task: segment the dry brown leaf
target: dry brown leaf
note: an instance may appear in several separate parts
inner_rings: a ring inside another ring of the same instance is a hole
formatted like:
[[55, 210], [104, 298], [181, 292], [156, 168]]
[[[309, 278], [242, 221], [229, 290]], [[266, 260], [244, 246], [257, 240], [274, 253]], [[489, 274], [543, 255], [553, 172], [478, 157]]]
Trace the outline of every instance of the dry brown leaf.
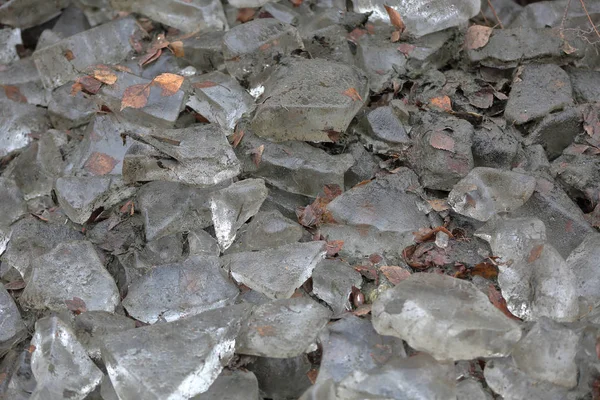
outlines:
[[394, 286], [406, 279], [412, 274], [407, 270], [399, 266], [383, 266], [378, 269], [383, 273], [383, 274]]
[[112, 67], [117, 70], [120, 71], [125, 72], [132, 73], [132, 69], [126, 66], [118, 65], [113, 65]]
[[393, 31], [391, 35], [390, 41], [394, 43], [399, 41], [400, 39], [401, 34], [400, 31]]
[[565, 54], [569, 55], [578, 50], [572, 46], [566, 41], [564, 41], [562, 48], [562, 50]]
[[352, 312], [353, 315], [358, 316], [363, 316], [368, 314], [371, 312], [372, 306], [371, 304], [363, 304]]
[[331, 241], [327, 241], [326, 244], [326, 256], [328, 257], [332, 257], [336, 255], [342, 248], [344, 244], [344, 241], [340, 240], [333, 240]]
[[252, 8], [239, 8], [236, 20], [242, 23], [244, 23], [254, 19], [256, 12], [256, 10]]
[[498, 275], [498, 267], [490, 262], [486, 261], [475, 265], [473, 269], [470, 270], [471, 275], [477, 275], [482, 277], [486, 279], [495, 279]]
[[218, 83], [211, 81], [204, 81], [200, 82], [197, 82], [192, 85], [195, 88], [201, 89], [206, 88], [217, 86], [219, 85]]
[[22, 279], [17, 279], [17, 280], [9, 282], [4, 285], [5, 289], [10, 290], [20, 290], [25, 288], [26, 284], [24, 280]]
[[76, 58], [71, 50], [66, 50], [64, 53], [64, 57], [69, 61], [70, 61]]
[[293, 5], [295, 7], [299, 7], [303, 2], [303, 0], [290, 0], [290, 1]]
[[514, 315], [508, 310], [506, 302], [501, 293], [496, 289], [494, 285], [490, 284], [488, 288], [488, 297], [491, 303], [508, 317], [515, 320], [521, 320]]
[[257, 167], [260, 165], [262, 159], [262, 155], [264, 151], [265, 145], [260, 145], [260, 146], [253, 150], [252, 153], [252, 159], [254, 163]]
[[416, 47], [417, 46], [406, 43], [401, 43], [398, 47], [397, 49], [402, 53], [407, 56], [416, 48]]
[[428, 202], [435, 211], [439, 212], [447, 210], [450, 208], [448, 204], [446, 199], [430, 199], [432, 200], [428, 200]]
[[488, 42], [492, 32], [493, 28], [481, 25], [473, 25], [468, 28], [465, 38], [464, 45], [466, 49], [471, 50], [478, 49], [484, 47]]
[[349, 97], [354, 101], [360, 100], [361, 101], [363, 100], [359, 93], [357, 91], [354, 87], [351, 87], [343, 92], [343, 94]]
[[430, 106], [446, 112], [452, 111], [451, 101], [449, 97], [445, 95], [444, 96], [436, 97], [431, 99], [430, 102]]
[[399, 12], [390, 6], [384, 5], [385, 8], [388, 15], [390, 19], [391, 24], [395, 27], [401, 32], [403, 32], [406, 28], [401, 16]]
[[437, 149], [444, 150], [454, 153], [455, 143], [454, 139], [450, 136], [440, 131], [436, 131], [431, 134], [429, 142], [431, 146]]
[[184, 77], [180, 75], [169, 73], [162, 73], [154, 78], [151, 83], [162, 88], [161, 96], [171, 96], [175, 94], [180, 88], [184, 80]]
[[21, 93], [19, 88], [17, 86], [9, 85], [3, 85], [4, 90], [6, 97], [12, 101], [20, 103], [27, 103], [27, 98]]
[[244, 130], [239, 130], [235, 132], [232, 137], [232, 146], [233, 148], [237, 148], [237, 147], [243, 138], [244, 136]]
[[174, 41], [169, 44], [168, 47], [176, 57], [184, 57], [185, 54], [182, 41]]
[[147, 104], [148, 98], [150, 94], [150, 84], [138, 84], [127, 87], [124, 92], [121, 103], [121, 111], [128, 107], [137, 109], [142, 108]]
[[90, 76], [86, 75], [77, 79], [73, 85], [71, 89], [71, 95], [74, 95], [80, 91], [83, 91], [90, 94], [96, 94], [100, 90], [102, 83], [96, 79]]
[[306, 374], [311, 383], [312, 384], [314, 385], [318, 376], [319, 371], [320, 370], [312, 368], [314, 369], [309, 370]]
[[360, 37], [367, 33], [367, 30], [358, 28], [356, 28], [350, 32], [347, 36], [348, 40], [354, 43], [358, 43]]
[[544, 244], [540, 244], [533, 247], [528, 256], [527, 261], [528, 263], [532, 263], [540, 257], [542, 252], [544, 248]]
[[65, 303], [67, 307], [70, 311], [72, 311], [77, 315], [87, 311], [86, 305], [84, 301], [80, 298], [74, 296], [72, 300], [65, 300]]
[[151, 51], [144, 56], [139, 59], [138, 64], [141, 66], [143, 66], [155, 61], [160, 57], [162, 53], [162, 49], [152, 49]]
[[120, 161], [112, 157], [107, 154], [98, 152], [93, 152], [85, 163], [84, 168], [87, 171], [95, 175], [105, 175], [111, 172], [114, 168]]
[[91, 76], [97, 80], [103, 83], [110, 85], [116, 83], [117, 79], [117, 75], [113, 72], [108, 69], [96, 69], [92, 72]]

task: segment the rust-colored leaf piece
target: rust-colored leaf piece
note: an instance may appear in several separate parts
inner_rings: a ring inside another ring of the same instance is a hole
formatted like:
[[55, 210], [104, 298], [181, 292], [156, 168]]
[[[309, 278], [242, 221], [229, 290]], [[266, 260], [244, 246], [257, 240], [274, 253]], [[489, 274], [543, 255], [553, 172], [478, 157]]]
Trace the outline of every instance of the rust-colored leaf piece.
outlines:
[[110, 85], [114, 84], [117, 80], [117, 76], [114, 72], [107, 68], [98, 68], [93, 71], [91, 75], [92, 77], [101, 82]]
[[363, 99], [355, 88], [351, 87], [343, 92], [343, 94], [349, 97], [354, 101], [362, 101]]
[[260, 146], [253, 150], [252, 151], [252, 159], [254, 163], [257, 167], [259, 166], [262, 160], [262, 155], [264, 151], [265, 146], [264, 145], [260, 145]]
[[533, 247], [528, 256], [527, 261], [529, 263], [531, 263], [538, 259], [541, 255], [544, 248], [544, 244], [540, 244]]
[[397, 49], [402, 53], [407, 56], [416, 48], [416, 47], [417, 46], [406, 43], [401, 43], [398, 47]]
[[9, 85], [1, 85], [3, 86], [6, 97], [12, 101], [20, 103], [27, 103], [27, 98], [21, 93], [19, 88], [17, 86]]
[[263, 326], [257, 326], [256, 329], [259, 335], [264, 337], [265, 336], [274, 336], [276, 333], [274, 326], [270, 325], [267, 325]]
[[481, 25], [473, 25], [468, 28], [465, 39], [464, 45], [466, 49], [471, 50], [478, 49], [484, 47], [488, 42], [492, 32], [493, 28]]
[[431, 99], [430, 102], [430, 106], [439, 110], [448, 112], [452, 111], [451, 100], [448, 96], [444, 95], [445, 96], [436, 97]]
[[180, 41], [175, 41], [170, 43], [168, 46], [169, 50], [177, 57], [183, 57], [185, 56], [185, 52], [183, 46], [183, 42], [179, 40]]
[[184, 77], [180, 75], [169, 73], [163, 73], [153, 78], [152, 84], [158, 86], [162, 89], [161, 96], [171, 96], [175, 94], [180, 88], [184, 80]]
[[450, 208], [448, 204], [446, 199], [430, 199], [432, 200], [428, 200], [428, 202], [435, 211], [439, 212], [447, 210]]
[[300, 207], [296, 212], [300, 224], [306, 227], [314, 227], [326, 222], [334, 222], [332, 215], [326, 208], [326, 207], [331, 201], [342, 193], [341, 188], [337, 185], [328, 185], [324, 187], [324, 196], [318, 196], [313, 203], [305, 207]]
[[490, 284], [488, 288], [488, 297], [491, 303], [508, 317], [515, 320], [522, 320], [517, 317], [510, 312], [507, 307], [506, 301], [503, 297], [501, 293], [496, 289], [494, 285]]
[[148, 99], [150, 92], [150, 84], [137, 84], [126, 88], [123, 95], [121, 103], [121, 111], [128, 107], [137, 109], [142, 108], [147, 104]]
[[85, 76], [78, 78], [71, 88], [71, 94], [72, 96], [76, 94], [81, 91], [91, 94], [96, 94], [100, 89], [102, 84], [103, 83], [91, 76]]
[[256, 12], [256, 10], [252, 8], [240, 8], [237, 15], [236, 20], [242, 23], [244, 23], [254, 19]]
[[66, 50], [64, 53], [64, 57], [69, 61], [70, 61], [76, 58], [71, 50]]
[[204, 81], [200, 82], [197, 82], [192, 85], [195, 88], [201, 89], [206, 88], [217, 86], [219, 85], [218, 83], [211, 81]]
[[331, 241], [327, 241], [326, 244], [326, 256], [329, 257], [333, 257], [340, 252], [344, 244], [344, 241], [340, 240], [333, 240]]
[[434, 131], [430, 137], [430, 142], [431, 146], [437, 149], [445, 150], [450, 152], [454, 152], [455, 144], [454, 139], [450, 136], [441, 131]]
[[70, 311], [72, 311], [77, 315], [87, 311], [86, 305], [84, 301], [80, 298], [74, 296], [72, 300], [65, 300], [65, 303], [67, 307]]
[[390, 23], [401, 32], [403, 32], [404, 31], [406, 27], [401, 16], [399, 12], [390, 6], [384, 5], [385, 8], [388, 15], [390, 19]]
[[94, 175], [105, 175], [111, 172], [119, 161], [112, 157], [107, 154], [98, 152], [93, 152], [88, 159], [83, 168]]
[[411, 273], [407, 270], [399, 266], [381, 266], [379, 269], [388, 280], [394, 285], [396, 285], [402, 281], [410, 277]]
[[231, 139], [231, 143], [233, 148], [237, 148], [237, 147], [243, 138], [244, 136], [244, 130], [238, 130], [232, 135]]

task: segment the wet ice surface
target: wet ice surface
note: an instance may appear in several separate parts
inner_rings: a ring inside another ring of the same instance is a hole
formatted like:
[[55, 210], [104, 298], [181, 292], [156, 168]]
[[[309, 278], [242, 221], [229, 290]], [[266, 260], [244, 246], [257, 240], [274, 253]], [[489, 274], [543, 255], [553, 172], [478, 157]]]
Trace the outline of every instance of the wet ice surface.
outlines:
[[102, 0], [56, 1], [0, 0], [0, 311], [0, 398], [20, 400], [231, 399], [241, 400], [484, 399], [592, 399], [600, 386], [598, 352], [600, 332], [600, 232], [600, 116], [597, 67], [600, 63], [597, 33], [588, 25], [600, 16], [597, 2], [538, 2], [523, 6], [513, 0], [469, 1], [291, 0]]

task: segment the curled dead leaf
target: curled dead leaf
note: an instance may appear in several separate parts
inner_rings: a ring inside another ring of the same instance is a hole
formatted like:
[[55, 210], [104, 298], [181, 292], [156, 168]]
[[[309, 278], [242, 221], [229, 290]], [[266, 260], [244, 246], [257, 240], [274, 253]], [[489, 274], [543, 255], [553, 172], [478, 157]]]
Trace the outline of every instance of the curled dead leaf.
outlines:
[[243, 23], [247, 22], [255, 18], [256, 10], [252, 8], [239, 8], [238, 11], [237, 18], [236, 16], [236, 21]]
[[150, 84], [136, 84], [138, 85], [133, 85], [126, 88], [123, 94], [120, 111], [128, 107], [137, 109], [142, 108], [147, 105], [148, 98], [150, 94]]
[[182, 41], [174, 41], [169, 44], [168, 47], [176, 57], [184, 57], [185, 54]]
[[494, 285], [490, 284], [488, 288], [488, 297], [491, 303], [503, 313], [503, 314], [512, 319], [521, 321], [521, 319], [517, 317], [510, 312], [507, 307], [506, 301], [503, 297], [501, 293], [496, 289]]
[[244, 136], [244, 130], [237, 130], [232, 136], [232, 146], [233, 148], [237, 148], [237, 147], [243, 138]]
[[161, 96], [171, 96], [175, 94], [180, 88], [184, 80], [184, 77], [180, 75], [169, 73], [162, 73], [154, 78], [152, 81], [152, 84], [158, 86], [162, 89]]
[[253, 150], [252, 151], [252, 159], [254, 163], [257, 167], [259, 166], [262, 160], [262, 155], [264, 151], [265, 147], [265, 145], [260, 145], [260, 146]]
[[90, 94], [96, 94], [100, 89], [102, 84], [103, 83], [91, 76], [86, 75], [77, 79], [73, 85], [71, 89], [71, 95], [76, 95], [79, 91], [83, 91]]
[[354, 101], [358, 101], [358, 100], [362, 101], [363, 100], [362, 98], [355, 88], [351, 87], [343, 92], [343, 94], [349, 97]]
[[76, 58], [75, 57], [72, 51], [70, 50], [66, 50], [63, 55], [69, 61], [70, 61]]
[[401, 16], [399, 12], [390, 6], [384, 5], [385, 8], [388, 15], [390, 19], [390, 23], [395, 27], [401, 32], [403, 32], [404, 31], [406, 27]]
[[391, 33], [390, 41], [393, 43], [398, 42], [400, 39], [401, 35], [400, 31], [395, 31]]
[[488, 42], [492, 32], [493, 28], [481, 25], [472, 25], [467, 31], [464, 44], [465, 48], [469, 50], [473, 50], [481, 48], [485, 46]]
[[435, 211], [439, 212], [447, 210], [450, 208], [448, 204], [446, 199], [430, 199], [432, 200], [428, 200], [428, 202]]
[[86, 305], [84, 301], [80, 298], [74, 296], [72, 300], [65, 300], [65, 303], [67, 307], [70, 311], [72, 311], [77, 315], [87, 311]]
[[107, 154], [98, 152], [92, 152], [85, 164], [84, 167], [85, 170], [95, 175], [105, 175], [111, 172], [114, 168], [120, 161], [112, 157]]
[[334, 240], [330, 241], [326, 241], [326, 256], [328, 257], [332, 257], [339, 253], [344, 245], [344, 241], [340, 240]]

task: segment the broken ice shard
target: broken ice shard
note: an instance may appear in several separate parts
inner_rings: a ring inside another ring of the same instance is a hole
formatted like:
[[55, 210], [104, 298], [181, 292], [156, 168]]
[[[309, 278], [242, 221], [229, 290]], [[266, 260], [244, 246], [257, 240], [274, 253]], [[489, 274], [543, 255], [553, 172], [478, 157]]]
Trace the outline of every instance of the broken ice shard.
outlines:
[[257, 213], [268, 194], [268, 190], [265, 185], [264, 180], [260, 179], [246, 179], [232, 184], [228, 187], [212, 193], [210, 201], [210, 205], [215, 232], [220, 246], [223, 250], [229, 248], [235, 239], [238, 229], [249, 219]]
[[67, 301], [78, 298], [84, 301], [87, 310], [101, 310], [113, 312], [119, 301], [119, 296], [117, 287], [112, 277], [105, 268], [91, 242], [85, 241], [62, 242], [51, 251], [31, 261], [32, 269], [31, 276], [26, 280], [27, 284], [20, 300], [26, 307], [38, 310], [48, 310], [62, 311], [67, 309]]
[[277, 358], [286, 358], [298, 356], [306, 352], [315, 342], [319, 334], [325, 327], [331, 316], [330, 310], [308, 297], [276, 300], [259, 306], [253, 309], [251, 314], [244, 323], [239, 335], [236, 349], [236, 353]]
[[7, 25], [24, 29], [38, 25], [50, 20], [60, 14], [61, 10], [69, 5], [69, 0], [61, 0], [46, 2], [47, 1], [40, 2], [36, 0], [10, 0], [0, 5], [0, 23]]
[[600, 234], [592, 231], [582, 242], [569, 256], [566, 261], [570, 268], [574, 273], [576, 277], [577, 287], [577, 294], [594, 303], [600, 301], [600, 293], [597, 291], [600, 284]]
[[234, 77], [241, 81], [247, 80], [262, 73], [266, 69], [275, 65], [282, 56], [288, 55], [294, 50], [303, 48], [303, 43], [296, 29], [292, 26], [272, 18], [256, 19], [232, 28], [223, 36], [223, 55], [228, 72]]
[[[102, 357], [115, 390], [119, 398], [158, 400], [165, 399], [187, 399], [207, 391], [234, 354], [237, 336], [240, 328], [240, 321], [249, 310], [247, 305], [239, 305], [209, 311], [173, 322], [152, 325], [125, 331], [103, 338]], [[171, 367], [164, 368], [165, 364]]]
[[243, 252], [226, 255], [221, 258], [223, 268], [230, 273], [233, 279], [263, 294], [272, 299], [281, 299], [290, 298], [296, 289], [302, 285], [311, 275], [318, 262], [325, 257], [325, 242], [321, 241], [303, 243], [296, 243], [256, 252]]
[[491, 304], [484, 293], [471, 283], [444, 275], [421, 273], [416, 273], [396, 286], [383, 292], [375, 302], [372, 309], [373, 324], [378, 333], [385, 335], [392, 335], [403, 339], [414, 349], [427, 352], [439, 360], [467, 360], [479, 357], [506, 356], [521, 337], [521, 329], [519, 324], [505, 316], [502, 312]]
[[181, 263], [157, 266], [129, 286], [127, 297], [123, 300], [123, 305], [131, 316], [141, 321], [152, 324], [160, 320], [172, 321], [213, 309], [226, 306], [236, 298], [239, 292], [236, 286], [221, 273], [217, 257], [196, 256], [189, 258]]
[[313, 293], [319, 298], [327, 303], [333, 309], [333, 318], [337, 318], [347, 311], [352, 309], [349, 300], [352, 291], [352, 287], [360, 288], [362, 284], [362, 276], [346, 262], [338, 259], [327, 259], [320, 262], [312, 273], [313, 285]]
[[52, 93], [52, 97], [48, 105], [48, 110], [49, 116], [54, 128], [64, 130], [75, 128], [88, 123], [94, 118], [98, 110], [93, 99], [88, 97], [82, 91], [72, 95], [72, 85], [67, 84], [55, 89]]
[[36, 330], [31, 342], [33, 348], [32, 359], [32, 370], [37, 382], [37, 385], [30, 399], [38, 400], [63, 398], [64, 394], [68, 392], [68, 399], [83, 400], [101, 381], [103, 374], [87, 355], [85, 350], [76, 337], [70, 326], [57, 317], [53, 316], [40, 319], [35, 324]]
[[[0, 84], [5, 85], [5, 89], [0, 92], [0, 99], [10, 99], [9, 95], [15, 99], [19, 98], [30, 104], [43, 106], [47, 106], [51, 97], [51, 91], [44, 88], [40, 78], [39, 73], [32, 58], [28, 57], [14, 62], [8, 65], [5, 65], [0, 73]], [[19, 92], [23, 97], [19, 96]]]
[[223, 30], [227, 28], [227, 24], [224, 13], [222, 3], [217, 0], [119, 0], [110, 0], [110, 4], [115, 10], [138, 13], [146, 16], [153, 20], [178, 29], [187, 33], [211, 30]]
[[390, 6], [399, 13], [406, 26], [406, 30], [407, 34], [417, 37], [467, 23], [469, 19], [480, 13], [481, 2], [477, 0], [469, 0], [465, 1], [453, 0], [449, 1], [445, 0], [416, 0], [404, 1], [396, 0], [392, 1], [372, 0], [353, 0], [354, 11], [358, 13], [363, 13], [372, 12], [370, 20], [379, 20], [389, 23], [390, 19], [384, 5]]
[[233, 78], [218, 71], [214, 71], [206, 74], [193, 77], [190, 79], [190, 83], [194, 89], [194, 94], [190, 96], [187, 105], [195, 111], [200, 114], [210, 122], [218, 125], [232, 133], [238, 121], [244, 114], [252, 111], [254, 107], [254, 100], [238, 82]]
[[107, 209], [134, 195], [137, 189], [134, 186], [126, 186], [121, 177], [106, 175], [104, 176], [80, 177], [73, 176], [57, 178], [55, 185], [55, 191], [58, 202], [71, 221], [80, 224], [84, 224], [91, 216], [93, 212], [101, 207]]
[[279, 65], [265, 84], [264, 100], [258, 105], [251, 126], [256, 135], [276, 141], [296, 140], [318, 142], [332, 142], [331, 138], [344, 132], [356, 114], [368, 99], [368, 80], [364, 73], [356, 67], [320, 59], [304, 60], [291, 60]]
[[34, 105], [19, 103], [9, 100], [0, 100], [0, 157], [21, 149], [27, 146], [32, 140], [31, 133], [44, 132], [51, 127], [50, 122], [47, 115], [47, 111]]
[[26, 337], [26, 327], [22, 319], [18, 308], [13, 299], [2, 284], [0, 284], [0, 326], [3, 328], [0, 331], [0, 357], [2, 357], [8, 352], [11, 347]]
[[107, 23], [64, 39], [53, 45], [39, 50], [32, 55], [45, 87], [51, 89], [61, 86], [77, 78], [82, 71], [95, 64], [108, 64], [121, 62], [132, 49], [129, 38], [140, 28], [132, 18], [126, 18]]
[[4, 29], [0, 29], [0, 64], [8, 64], [13, 62], [19, 60], [16, 48], [17, 45], [22, 45], [21, 34], [21, 29], [14, 29], [6, 28]]
[[254, 400], [259, 398], [259, 391], [257, 377], [251, 372], [245, 369], [227, 370], [222, 371], [218, 378], [213, 382], [208, 391], [194, 397], [190, 400]]
[[516, 172], [484, 167], [477, 167], [470, 171], [468, 175], [455, 185], [448, 197], [448, 204], [458, 213], [482, 221], [486, 221], [499, 213], [513, 211], [526, 203], [533, 193], [537, 182], [534, 177]]
[[136, 323], [133, 319], [119, 314], [115, 314], [104, 311], [87, 311], [80, 314], [76, 315], [73, 324], [73, 328], [79, 341], [85, 348], [89, 356], [95, 360], [99, 360], [101, 355], [100, 352], [101, 339], [106, 335], [134, 328]]
[[178, 129], [167, 129], [161, 130], [155, 134], [136, 135], [135, 139], [139, 141], [128, 150], [123, 162], [123, 176], [128, 182], [141, 181], [173, 181], [201, 186], [212, 186], [233, 178], [240, 173], [240, 164], [231, 147], [222, 128], [214, 124], [205, 125], [197, 124], [188, 128]]

